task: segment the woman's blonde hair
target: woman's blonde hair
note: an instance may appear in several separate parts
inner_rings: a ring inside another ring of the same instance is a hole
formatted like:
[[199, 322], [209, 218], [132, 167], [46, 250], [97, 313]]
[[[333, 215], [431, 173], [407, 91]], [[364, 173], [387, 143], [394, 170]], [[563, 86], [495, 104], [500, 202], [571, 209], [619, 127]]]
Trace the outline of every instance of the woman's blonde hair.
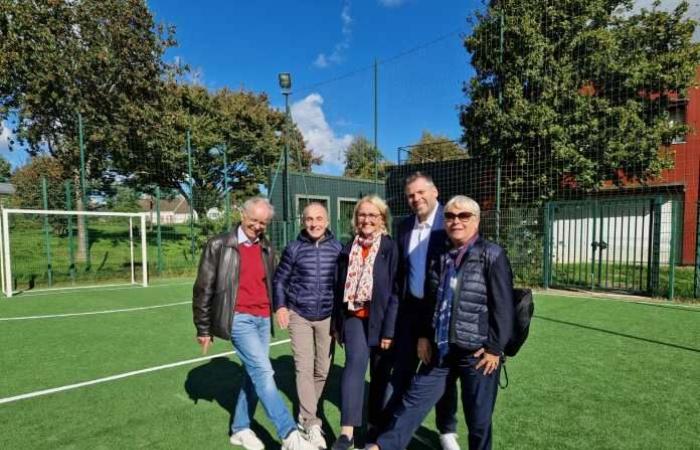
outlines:
[[375, 194], [371, 194], [363, 197], [356, 203], [353, 214], [352, 223], [354, 234], [359, 234], [359, 227], [357, 218], [358, 210], [363, 203], [369, 203], [375, 206], [379, 210], [383, 222], [379, 227], [381, 230], [382, 234], [388, 234], [388, 228], [390, 216], [389, 215], [389, 209], [385, 201]]

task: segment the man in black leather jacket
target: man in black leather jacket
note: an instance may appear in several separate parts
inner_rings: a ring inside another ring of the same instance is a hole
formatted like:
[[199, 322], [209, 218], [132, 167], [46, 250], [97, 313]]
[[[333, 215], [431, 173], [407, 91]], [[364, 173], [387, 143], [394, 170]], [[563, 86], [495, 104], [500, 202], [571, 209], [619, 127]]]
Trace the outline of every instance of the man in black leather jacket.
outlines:
[[198, 341], [205, 354], [214, 336], [231, 341], [246, 372], [238, 398], [231, 425], [230, 443], [252, 450], [263, 450], [265, 446], [250, 428], [251, 413], [260, 399], [282, 443], [282, 450], [309, 450], [316, 449], [296, 430], [296, 424], [280, 395], [273, 377], [274, 372], [269, 358], [269, 340], [271, 328], [271, 284], [274, 271], [274, 251], [264, 236], [264, 231], [275, 213], [267, 198], [255, 197], [246, 201], [243, 206], [241, 223], [232, 231], [210, 239], [202, 254], [197, 277], [193, 290], [193, 312]]

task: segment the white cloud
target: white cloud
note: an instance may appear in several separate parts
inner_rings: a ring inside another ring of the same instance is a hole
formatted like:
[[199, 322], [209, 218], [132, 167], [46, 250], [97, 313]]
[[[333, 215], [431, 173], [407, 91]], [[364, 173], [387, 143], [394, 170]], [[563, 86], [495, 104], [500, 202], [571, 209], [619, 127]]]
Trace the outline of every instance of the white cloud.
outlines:
[[324, 53], [320, 53], [322, 54], [319, 54], [314, 62], [314, 65], [319, 68], [323, 68], [328, 67], [329, 63]]
[[313, 63], [316, 68], [325, 68], [333, 64], [339, 64], [343, 62], [345, 58], [344, 54], [349, 47], [352, 36], [352, 26], [353, 20], [350, 11], [350, 2], [345, 0], [341, 13], [341, 20], [342, 26], [341, 30], [342, 36], [342, 40], [335, 45], [332, 52], [328, 55], [325, 53], [319, 53]]
[[12, 132], [10, 128], [6, 126], [6, 125], [3, 121], [0, 125], [0, 150], [5, 151], [9, 150], [9, 142], [11, 135], [12, 137]]
[[406, 2], [406, 0], [379, 0], [379, 2], [382, 6], [389, 7], [396, 7], [400, 6]]
[[324, 163], [336, 166], [341, 166], [344, 162], [344, 157], [345, 151], [350, 144], [353, 137], [349, 134], [345, 134], [341, 136], [337, 135], [328, 123], [322, 108], [323, 100], [322, 96], [317, 93], [312, 93], [303, 99], [294, 103], [291, 107], [291, 112], [293, 119], [303, 136], [307, 146], [315, 152], [323, 157]]

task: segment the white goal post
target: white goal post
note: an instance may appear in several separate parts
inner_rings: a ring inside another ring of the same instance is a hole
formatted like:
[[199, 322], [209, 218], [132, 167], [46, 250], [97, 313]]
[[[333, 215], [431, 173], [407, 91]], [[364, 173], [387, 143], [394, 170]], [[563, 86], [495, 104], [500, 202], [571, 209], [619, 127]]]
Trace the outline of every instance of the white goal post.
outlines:
[[142, 278], [139, 283], [144, 287], [148, 286], [146, 219], [149, 213], [76, 211], [60, 210], [16, 209], [6, 209], [2, 209], [0, 226], [1, 230], [0, 275], [2, 290], [8, 298], [13, 296], [13, 274], [12, 269], [13, 263], [11, 251], [10, 215], [58, 216], [78, 218], [82, 216], [91, 217], [120, 217], [129, 219], [129, 236], [130, 258], [131, 284], [138, 284], [135, 278], [134, 237], [133, 233], [134, 219], [138, 219], [140, 228], [141, 246], [141, 272]]

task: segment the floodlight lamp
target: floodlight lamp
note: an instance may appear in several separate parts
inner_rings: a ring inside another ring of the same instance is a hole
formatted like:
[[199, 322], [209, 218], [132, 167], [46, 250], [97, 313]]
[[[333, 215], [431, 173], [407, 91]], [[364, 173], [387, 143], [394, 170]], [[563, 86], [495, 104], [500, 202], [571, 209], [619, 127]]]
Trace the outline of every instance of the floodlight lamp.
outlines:
[[218, 147], [212, 147], [212, 148], [208, 150], [208, 154], [213, 157], [217, 157], [221, 155], [222, 155], [222, 153]]
[[292, 83], [291, 78], [291, 74], [287, 72], [283, 72], [278, 74], [278, 79], [280, 88], [284, 90], [290, 90], [291, 88]]

